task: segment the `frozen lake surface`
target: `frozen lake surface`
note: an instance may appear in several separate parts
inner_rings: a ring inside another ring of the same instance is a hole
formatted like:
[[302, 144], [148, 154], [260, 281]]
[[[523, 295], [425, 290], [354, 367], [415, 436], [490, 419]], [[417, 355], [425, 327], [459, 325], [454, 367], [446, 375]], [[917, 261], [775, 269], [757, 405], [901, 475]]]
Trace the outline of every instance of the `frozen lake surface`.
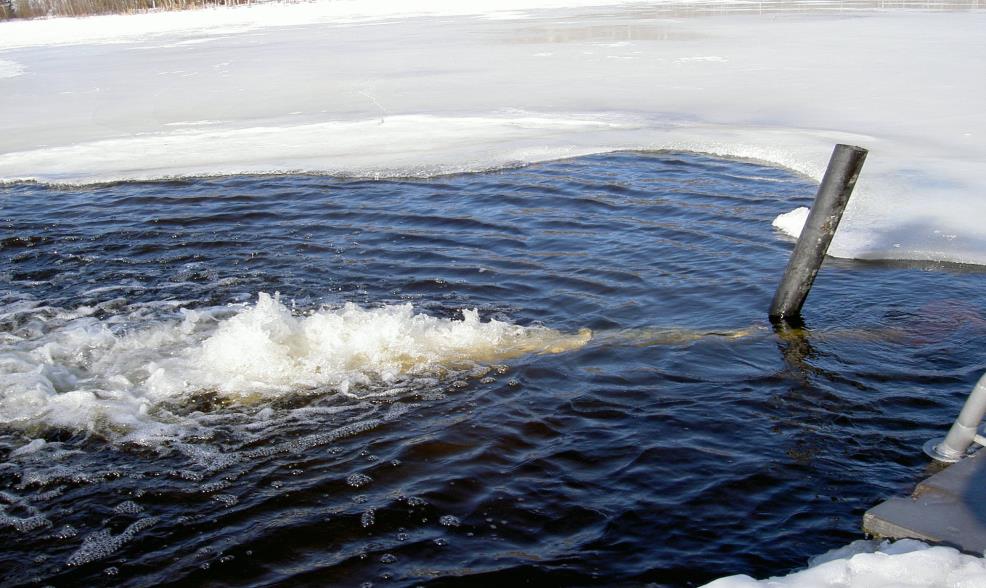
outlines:
[[[366, 0], [86, 19], [0, 23], [0, 178], [78, 183], [180, 176], [270, 172], [304, 172], [401, 177], [493, 168], [617, 149], [688, 150], [767, 161], [819, 179], [835, 142], [857, 143], [872, 152], [832, 254], [840, 256], [986, 263], [983, 162], [986, 158], [986, 77], [986, 14], [973, 2], [890, 3], [886, 2], [563, 2], [531, 0], [504, 3], [428, 1], [405, 3]], [[778, 203], [774, 215], [790, 211], [789, 203]], [[880, 8], [903, 5], [919, 7], [907, 10]]]

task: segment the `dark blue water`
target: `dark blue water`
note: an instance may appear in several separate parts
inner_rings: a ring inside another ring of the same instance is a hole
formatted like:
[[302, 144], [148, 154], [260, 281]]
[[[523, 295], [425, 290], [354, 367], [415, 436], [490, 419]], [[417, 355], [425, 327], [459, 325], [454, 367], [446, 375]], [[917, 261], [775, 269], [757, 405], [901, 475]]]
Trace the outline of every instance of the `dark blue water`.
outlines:
[[[978, 268], [828, 260], [805, 307], [805, 329], [774, 332], [764, 314], [793, 244], [769, 227], [775, 214], [809, 203], [816, 186], [782, 170], [688, 154], [617, 153], [489, 173], [403, 181], [375, 181], [302, 176], [236, 177], [64, 188], [22, 184], [0, 189], [0, 585], [202, 586], [627, 585], [693, 586], [736, 572], [763, 577], [802, 568], [809, 557], [860, 538], [861, 515], [883, 498], [905, 493], [930, 470], [920, 445], [945, 431], [984, 366], [983, 274]], [[387, 385], [371, 381], [354, 397], [318, 387], [242, 403], [206, 388], [153, 404], [135, 427], [165, 422], [169, 437], [142, 444], [105, 415], [122, 414], [116, 388], [139, 389], [138, 383], [103, 378], [123, 356], [156, 366], [199, 340], [140, 348], [156, 327], [177, 325], [189, 308], [227, 320], [262, 292], [275, 293], [298, 316], [352, 302], [368, 308], [407, 303], [433, 317], [457, 319], [462, 308], [477, 308], [481, 317], [569, 332], [592, 328], [594, 340], [571, 351], [474, 362], [470, 371], [438, 370], [401, 392], [373, 395]], [[14, 406], [14, 391], [52, 381], [48, 395], [90, 394], [97, 409], [62, 425], [50, 409]], [[54, 352], [88, 336], [70, 358]]]

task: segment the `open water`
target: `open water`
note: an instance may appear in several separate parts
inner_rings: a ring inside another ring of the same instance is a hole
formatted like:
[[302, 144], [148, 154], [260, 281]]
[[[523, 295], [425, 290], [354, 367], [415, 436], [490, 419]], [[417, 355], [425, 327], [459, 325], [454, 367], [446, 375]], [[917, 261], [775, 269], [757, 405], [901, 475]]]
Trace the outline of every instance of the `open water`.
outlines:
[[805, 307], [805, 329], [773, 330], [764, 314], [793, 244], [769, 227], [775, 214], [810, 202], [816, 187], [808, 180], [758, 164], [677, 153], [614, 153], [486, 173], [424, 179], [376, 180], [304, 176], [234, 177], [115, 184], [76, 188], [13, 183], [0, 191], [0, 584], [68, 586], [308, 586], [697, 585], [727, 574], [774, 575], [804, 566], [810, 557], [860, 538], [861, 513], [885, 497], [906, 493], [930, 468], [919, 447], [930, 437], [943, 434], [984, 365], [983, 272], [975, 267], [828, 260]]

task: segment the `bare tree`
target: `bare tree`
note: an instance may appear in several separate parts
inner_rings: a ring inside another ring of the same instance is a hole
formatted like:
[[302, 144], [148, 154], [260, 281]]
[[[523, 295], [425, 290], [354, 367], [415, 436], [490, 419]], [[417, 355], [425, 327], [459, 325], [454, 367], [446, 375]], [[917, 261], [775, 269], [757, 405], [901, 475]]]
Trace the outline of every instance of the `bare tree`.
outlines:
[[0, 0], [0, 19], [21, 18], [31, 18], [47, 16], [78, 16], [98, 14], [139, 12], [158, 9], [167, 10], [179, 10], [211, 5], [224, 5], [249, 4], [253, 0]]
[[14, 18], [15, 16], [13, 0], [0, 0], [0, 19], [7, 19]]

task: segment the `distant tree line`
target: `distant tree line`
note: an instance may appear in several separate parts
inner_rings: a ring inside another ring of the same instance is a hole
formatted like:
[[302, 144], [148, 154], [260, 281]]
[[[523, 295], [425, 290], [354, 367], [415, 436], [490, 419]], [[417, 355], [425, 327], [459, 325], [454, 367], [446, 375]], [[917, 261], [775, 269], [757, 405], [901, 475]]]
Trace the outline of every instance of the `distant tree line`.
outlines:
[[78, 16], [102, 14], [142, 12], [152, 10], [176, 10], [213, 5], [223, 5], [250, 4], [253, 0], [0, 0], [0, 19], [49, 17], [54, 16]]

